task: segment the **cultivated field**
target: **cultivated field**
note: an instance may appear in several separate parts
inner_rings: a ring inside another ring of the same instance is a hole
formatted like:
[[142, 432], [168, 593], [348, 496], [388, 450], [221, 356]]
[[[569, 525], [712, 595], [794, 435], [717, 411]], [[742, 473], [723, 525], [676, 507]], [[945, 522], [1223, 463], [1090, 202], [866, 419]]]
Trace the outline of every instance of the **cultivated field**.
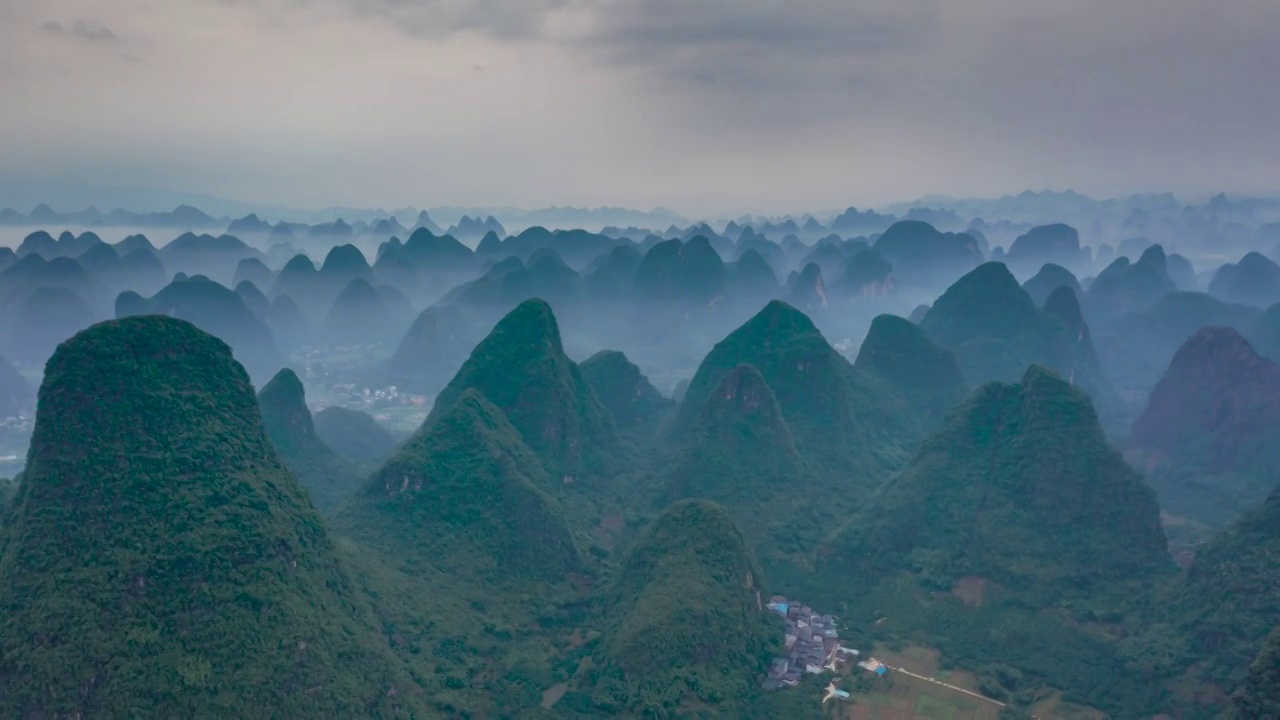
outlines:
[[[891, 671], [874, 683], [877, 688], [870, 693], [855, 695], [843, 707], [841, 717], [851, 720], [998, 720], [1000, 706], [921, 679]], [[976, 679], [964, 670], [939, 670], [938, 651], [916, 646], [909, 646], [895, 653], [880, 646], [874, 650], [873, 657], [893, 667], [900, 667], [920, 675], [976, 692]]]

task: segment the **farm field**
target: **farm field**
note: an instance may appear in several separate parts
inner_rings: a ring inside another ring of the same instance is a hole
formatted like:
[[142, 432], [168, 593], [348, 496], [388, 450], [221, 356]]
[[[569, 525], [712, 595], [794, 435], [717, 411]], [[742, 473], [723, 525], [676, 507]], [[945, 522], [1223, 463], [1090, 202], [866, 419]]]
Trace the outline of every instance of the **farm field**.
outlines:
[[[998, 720], [1001, 706], [949, 688], [899, 672], [890, 671], [885, 677], [876, 680], [870, 693], [856, 695], [845, 704], [839, 717], [849, 720]], [[960, 670], [942, 670], [939, 666], [939, 652], [919, 646], [909, 646], [897, 651], [876, 645], [871, 656], [888, 665], [976, 692], [977, 684], [973, 674]]]

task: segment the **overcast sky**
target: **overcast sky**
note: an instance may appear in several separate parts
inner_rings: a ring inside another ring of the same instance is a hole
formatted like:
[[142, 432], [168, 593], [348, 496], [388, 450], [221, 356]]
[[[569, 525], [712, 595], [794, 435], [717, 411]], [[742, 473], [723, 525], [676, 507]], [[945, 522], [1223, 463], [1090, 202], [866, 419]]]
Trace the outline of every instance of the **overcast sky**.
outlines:
[[991, 196], [1030, 188], [1074, 189], [1098, 195], [1143, 191], [1272, 193], [1280, 184], [1280, 2], [1272, 0], [425, 0], [0, 0], [0, 178], [75, 178], [99, 184], [174, 188], [243, 200], [311, 207], [330, 205], [665, 205], [687, 213], [783, 212], [878, 204], [926, 195]]

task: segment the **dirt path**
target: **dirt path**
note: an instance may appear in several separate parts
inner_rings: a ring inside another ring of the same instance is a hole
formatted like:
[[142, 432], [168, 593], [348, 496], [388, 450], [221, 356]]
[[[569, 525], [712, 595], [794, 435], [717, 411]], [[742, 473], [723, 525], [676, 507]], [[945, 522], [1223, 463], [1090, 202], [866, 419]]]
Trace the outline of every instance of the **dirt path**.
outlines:
[[969, 690], [937, 680], [933, 678], [923, 676], [904, 669], [902, 668], [885, 665], [891, 670], [953, 690], [1001, 707], [1005, 707], [1005, 703], [1000, 702]]

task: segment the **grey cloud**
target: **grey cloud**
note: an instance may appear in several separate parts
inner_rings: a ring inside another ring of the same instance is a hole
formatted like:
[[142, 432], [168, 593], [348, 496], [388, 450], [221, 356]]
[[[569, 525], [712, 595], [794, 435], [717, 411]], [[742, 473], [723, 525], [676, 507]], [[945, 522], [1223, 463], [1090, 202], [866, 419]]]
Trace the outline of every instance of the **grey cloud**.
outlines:
[[540, 35], [543, 23], [549, 13], [568, 5], [570, 0], [340, 0], [356, 15], [382, 18], [410, 36], [439, 40], [461, 32], [476, 32], [504, 39], [534, 38]]
[[75, 19], [68, 26], [56, 21], [47, 21], [41, 25], [41, 30], [48, 34], [62, 36], [69, 36], [92, 42], [110, 42], [118, 39], [114, 32], [102, 21], [91, 19]]
[[[0, 2], [0, 78], [14, 87], [15, 111], [0, 114], [0, 151], [41, 170], [58, 157], [68, 172], [92, 171], [111, 183], [132, 168], [139, 182], [170, 182], [193, 189], [291, 195], [290, 203], [364, 198], [372, 203], [418, 202], [423, 194], [474, 204], [624, 203], [752, 210], [862, 204], [928, 193], [996, 194], [1052, 185], [1103, 194], [1142, 190], [1204, 191], [1273, 188], [1279, 159], [1280, 93], [1268, 92], [1280, 70], [1280, 4], [1273, 0], [951, 0], [138, 0], [61, 0], [57, 14], [37, 2]], [[137, 105], [179, 93], [194, 110], [180, 118], [78, 110], [102, 86]], [[67, 18], [98, 17], [122, 33], [118, 44], [94, 45], [90, 36]], [[416, 166], [402, 159], [411, 150], [419, 165], [447, 166], [436, 185], [382, 168]], [[148, 58], [128, 71], [86, 59], [106, 47]], [[235, 54], [191, 54], [192, 43], [236, 43]], [[53, 35], [80, 38], [82, 47], [36, 52]], [[50, 113], [86, 118], [83, 127], [46, 122]], [[349, 109], [369, 105], [387, 109], [374, 120]], [[362, 62], [344, 62], [334, 48], [347, 49]], [[259, 114], [228, 112], [258, 102]], [[281, 87], [291, 94], [286, 109], [276, 100]], [[188, 80], [195, 74], [208, 79], [196, 90]], [[521, 169], [495, 176], [492, 166]]]
[[[927, 51], [941, 33], [939, 0], [337, 0], [361, 17], [378, 17], [412, 37], [436, 41], [460, 32], [473, 32], [504, 40], [537, 41], [572, 52], [593, 65], [639, 75], [640, 81], [667, 95], [662, 102], [681, 104], [690, 99], [701, 105], [693, 111], [715, 124], [727, 116], [740, 117], [742, 124], [761, 128], [820, 121], [869, 106], [902, 79], [900, 58]], [[806, 112], [797, 114], [792, 106], [803, 102]]]
[[597, 26], [584, 40], [586, 45], [622, 62], [641, 62], [671, 53], [693, 52], [712, 61], [719, 52], [754, 56], [758, 58], [781, 55], [798, 61], [831, 56], [846, 56], [902, 50], [918, 44], [935, 24], [935, 3], [923, 0], [899, 0], [895, 2], [832, 2], [828, 0], [748, 0], [617, 0], [596, 6]]
[[[847, 67], [832, 73], [814, 64], [847, 65], [865, 58], [912, 50], [927, 45], [937, 27], [938, 0], [662, 0], [339, 0], [358, 16], [382, 18], [410, 36], [436, 40], [461, 32], [474, 32], [504, 39], [537, 39], [588, 53], [599, 62], [657, 72], [666, 79], [758, 91], [828, 80], [834, 89], [847, 85], [851, 75]], [[547, 28], [554, 15], [567, 18], [568, 30]]]

